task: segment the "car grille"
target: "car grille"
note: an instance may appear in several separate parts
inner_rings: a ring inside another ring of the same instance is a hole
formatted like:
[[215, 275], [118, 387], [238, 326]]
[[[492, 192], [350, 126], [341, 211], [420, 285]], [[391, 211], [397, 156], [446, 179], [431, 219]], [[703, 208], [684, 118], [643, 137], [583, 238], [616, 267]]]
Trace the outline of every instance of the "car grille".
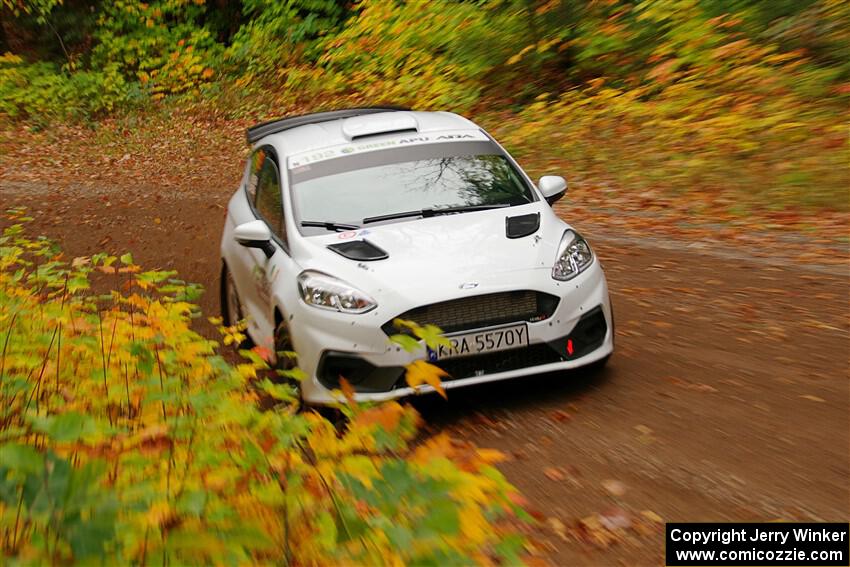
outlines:
[[542, 343], [516, 349], [444, 360], [432, 363], [446, 371], [450, 375], [443, 380], [456, 380], [486, 374], [492, 374], [564, 361], [563, 357], [547, 344]]
[[[549, 318], [556, 310], [560, 298], [549, 294], [527, 290], [480, 295], [432, 304], [416, 308], [399, 315], [396, 318], [415, 322], [420, 325], [430, 324], [437, 325], [445, 334], [463, 330], [480, 328], [507, 323], [524, 321], [535, 322]], [[400, 332], [391, 319], [381, 327], [389, 335]]]

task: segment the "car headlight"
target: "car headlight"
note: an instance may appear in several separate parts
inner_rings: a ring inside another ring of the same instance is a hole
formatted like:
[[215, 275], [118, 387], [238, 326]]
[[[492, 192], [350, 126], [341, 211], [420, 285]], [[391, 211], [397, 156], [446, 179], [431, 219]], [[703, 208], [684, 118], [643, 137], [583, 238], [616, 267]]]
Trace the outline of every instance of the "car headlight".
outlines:
[[376, 307], [377, 303], [365, 293], [340, 280], [316, 271], [307, 270], [301, 273], [297, 279], [300, 294], [304, 302], [315, 307], [346, 313], [358, 314], [368, 312]]
[[557, 280], [564, 281], [570, 280], [578, 275], [588, 267], [593, 262], [593, 254], [588, 243], [577, 233], [571, 230], [566, 230], [562, 238], [559, 246], [555, 264], [552, 270], [552, 277]]

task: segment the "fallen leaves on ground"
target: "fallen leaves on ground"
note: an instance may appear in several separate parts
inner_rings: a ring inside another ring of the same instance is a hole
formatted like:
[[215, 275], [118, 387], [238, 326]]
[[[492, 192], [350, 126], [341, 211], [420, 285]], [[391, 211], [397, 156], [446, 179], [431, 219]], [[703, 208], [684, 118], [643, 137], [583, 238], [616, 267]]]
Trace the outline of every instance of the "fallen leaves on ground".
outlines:
[[[603, 549], [655, 533], [659, 532], [664, 523], [663, 519], [656, 513], [650, 510], [643, 510], [636, 514], [620, 506], [611, 506], [598, 513], [586, 516], [576, 521], [566, 532], [565, 537], [599, 548]], [[557, 523], [549, 521], [549, 526], [556, 535], [561, 536], [556, 530]]]
[[543, 470], [545, 476], [551, 480], [556, 481], [561, 481], [565, 479], [566, 475], [564, 471], [561, 467], [548, 467]]
[[607, 479], [602, 481], [602, 485], [605, 490], [611, 495], [616, 497], [620, 497], [624, 495], [627, 489], [625, 484], [619, 480], [611, 479]]
[[550, 414], [554, 421], [562, 423], [570, 421], [572, 419], [572, 415], [566, 411], [560, 410], [556, 410]]

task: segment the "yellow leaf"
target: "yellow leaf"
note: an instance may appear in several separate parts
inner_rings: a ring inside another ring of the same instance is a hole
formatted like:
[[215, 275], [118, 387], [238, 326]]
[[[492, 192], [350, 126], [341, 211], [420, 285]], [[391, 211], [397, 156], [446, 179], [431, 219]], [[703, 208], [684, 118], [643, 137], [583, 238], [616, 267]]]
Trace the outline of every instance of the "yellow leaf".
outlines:
[[508, 456], [500, 451], [492, 449], [477, 449], [476, 452], [478, 457], [487, 464], [492, 464], [508, 460]]
[[481, 508], [477, 506], [463, 506], [459, 511], [459, 518], [463, 533], [465, 537], [477, 545], [486, 540], [488, 530], [490, 526], [481, 512]]
[[167, 501], [159, 501], [152, 504], [145, 517], [147, 525], [157, 528], [162, 525], [171, 517], [172, 513], [171, 507]]
[[650, 510], [641, 510], [641, 515], [648, 520], [655, 523], [662, 524], [664, 523], [664, 520], [656, 513]]
[[257, 373], [255, 368], [249, 364], [241, 364], [237, 366], [237, 370], [239, 374], [242, 378], [248, 379], [252, 379], [257, 377]]
[[371, 489], [373, 479], [381, 475], [377, 468], [370, 458], [362, 455], [354, 455], [343, 460], [339, 466], [340, 470], [355, 478]]
[[422, 384], [427, 384], [433, 387], [443, 398], [448, 399], [441, 382], [441, 377], [449, 375], [444, 370], [430, 363], [421, 360], [417, 360], [407, 366], [406, 379], [408, 385], [414, 388]]

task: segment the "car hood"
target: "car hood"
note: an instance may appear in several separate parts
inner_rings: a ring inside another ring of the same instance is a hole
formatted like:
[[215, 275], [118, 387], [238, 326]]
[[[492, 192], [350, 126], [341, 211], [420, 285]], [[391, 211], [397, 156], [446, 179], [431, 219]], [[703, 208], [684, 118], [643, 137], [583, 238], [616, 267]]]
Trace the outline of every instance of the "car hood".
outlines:
[[[484, 290], [511, 279], [510, 274], [521, 271], [552, 268], [559, 242], [567, 225], [556, 216], [544, 200], [523, 206], [407, 220], [367, 227], [359, 230], [303, 238], [296, 261], [306, 269], [315, 269], [345, 280], [370, 293], [380, 293], [389, 290], [410, 292], [445, 288], [456, 290], [462, 285], [474, 286]], [[331, 244], [358, 240], [366, 240], [386, 252], [387, 258], [374, 261], [360, 261], [349, 259], [327, 248]], [[540, 226], [537, 231], [527, 236], [511, 239], [506, 236], [506, 217], [540, 213]]]

